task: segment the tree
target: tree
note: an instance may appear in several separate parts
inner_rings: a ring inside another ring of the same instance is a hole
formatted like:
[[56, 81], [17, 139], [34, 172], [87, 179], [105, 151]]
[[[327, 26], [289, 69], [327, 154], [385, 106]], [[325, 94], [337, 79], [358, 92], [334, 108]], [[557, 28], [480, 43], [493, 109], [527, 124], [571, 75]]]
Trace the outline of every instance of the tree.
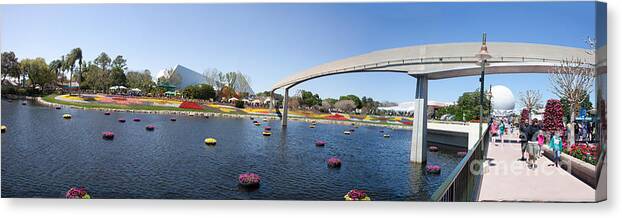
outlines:
[[[570, 107], [570, 123], [573, 129], [576, 113], [580, 104], [582, 102], [587, 98], [589, 98], [594, 79], [594, 67], [578, 59], [563, 60], [560, 65], [553, 68], [549, 75], [549, 78], [553, 88], [552, 91], [561, 99], [567, 100]], [[570, 131], [569, 139], [570, 143], [574, 143], [574, 131]]]
[[173, 85], [178, 86], [181, 82], [183, 78], [182, 78], [180, 74], [176, 73], [176, 71], [172, 68], [168, 68], [164, 70], [164, 75], [163, 75], [157, 79], [159, 85], [167, 84], [168, 85]]
[[206, 100], [213, 99], [216, 97], [216, 93], [214, 89], [211, 85], [205, 84], [198, 84], [196, 85], [192, 85], [185, 88], [182, 92], [182, 94], [186, 97], [196, 99], [201, 99]]
[[362, 102], [358, 96], [350, 94], [351, 95], [344, 96], [340, 96], [339, 100], [352, 100], [355, 104], [357, 109], [358, 108], [362, 108]]
[[544, 130], [547, 131], [552, 132], [559, 131], [563, 130], [564, 127], [563, 122], [563, 111], [562, 106], [560, 100], [554, 99], [549, 99], [546, 104], [545, 109], [544, 118], [543, 123], [544, 121]]
[[62, 71], [63, 64], [62, 61], [57, 59], [58, 60], [54, 60], [49, 63], [49, 69], [53, 71], [55, 75], [55, 79], [58, 80], [60, 75]]
[[[66, 64], [68, 68], [69, 66], [70, 72], [70, 78], [69, 76], [70, 83], [70, 87], [72, 82], [75, 66], [76, 62], [78, 62], [78, 66], [81, 68], [82, 64], [82, 52], [80, 48], [73, 48], [67, 56], [67, 62]], [[82, 69], [81, 69], [80, 69], [78, 74], [80, 78], [81, 77], [81, 73]]]
[[[456, 120], [462, 120], [467, 121], [477, 119], [479, 118], [479, 107], [480, 109], [479, 100], [480, 95], [479, 90], [475, 90], [477, 91], [463, 93], [455, 104], [451, 106], [445, 107], [437, 112], [438, 116], [441, 116], [446, 114], [450, 114], [454, 116]], [[484, 110], [484, 114], [489, 114], [490, 104], [490, 98], [484, 98], [484, 104], [483, 106]]]
[[20, 72], [18, 59], [12, 51], [8, 51], [10, 52], [2, 52], [1, 57], [1, 64], [2, 82], [4, 82], [7, 76], [17, 78], [20, 76]]
[[54, 73], [50, 71], [47, 64], [43, 58], [38, 57], [34, 59], [25, 59], [20, 62], [20, 67], [22, 71], [27, 75], [31, 84], [32, 88], [35, 88], [38, 84], [43, 90], [53, 84], [55, 80], [54, 77]]
[[302, 99], [302, 106], [308, 107], [312, 107], [318, 105], [319, 105], [323, 102], [322, 101], [318, 94], [315, 94], [309, 91], [304, 90], [300, 90], [300, 95]]
[[127, 82], [128, 87], [141, 89], [141, 90], [146, 92], [147, 91], [154, 85], [152, 79], [150, 72], [147, 69], [143, 72], [133, 71], [129, 71], [126, 76]]
[[337, 109], [343, 112], [348, 113], [355, 109], [357, 107], [356, 103], [352, 100], [348, 99], [344, 100], [341, 100], [337, 101], [334, 105]]
[[217, 89], [217, 90], [221, 90], [223, 87], [227, 86], [231, 88], [238, 93], [243, 93], [245, 92], [250, 94], [254, 94], [254, 92], [250, 86], [250, 80], [249, 76], [244, 74], [240, 72], [232, 72], [224, 73], [214, 68], [208, 69], [204, 71], [203, 75], [207, 84], [211, 85]]
[[[571, 108], [570, 104], [568, 100], [564, 98], [562, 98], [560, 99], [564, 113], [564, 118], [566, 122], [570, 122], [571, 118]], [[591, 110], [593, 107], [593, 105], [589, 98], [585, 98], [579, 105], [579, 107], [575, 107], [575, 113], [578, 113], [580, 108], [584, 108], [587, 110]]]
[[526, 90], [523, 94], [521, 91], [519, 101], [522, 106], [527, 109], [530, 113], [534, 113], [541, 108], [542, 108], [542, 106], [540, 102], [542, 98], [542, 94], [537, 90]]
[[88, 89], [106, 91], [110, 85], [111, 79], [110, 74], [102, 69], [96, 64], [88, 64], [85, 68], [85, 72], [83, 72], [84, 76], [84, 80], [80, 84], [81, 89]]
[[[320, 109], [323, 112], [330, 112], [330, 110], [334, 108], [334, 103], [331, 103], [331, 101], [327, 99], [326, 99], [322, 101]], [[336, 102], [336, 101], [337, 100], [333, 101]]]
[[127, 79], [125, 74], [125, 70], [127, 70], [126, 61], [121, 55], [118, 55], [113, 61], [111, 67], [111, 84], [114, 86], [126, 86], [127, 84]]
[[530, 113], [529, 109], [525, 108], [523, 108], [521, 112], [520, 121], [521, 124], [528, 124], [530, 119]]
[[112, 61], [108, 55], [104, 52], [102, 52], [94, 61], [94, 63], [100, 67], [103, 71], [107, 71], [107, 67], [109, 66]]
[[362, 106], [361, 108], [363, 113], [366, 114], [374, 113], [380, 104], [380, 103], [373, 100], [373, 98], [363, 96], [363, 98], [361, 98], [361, 102]]

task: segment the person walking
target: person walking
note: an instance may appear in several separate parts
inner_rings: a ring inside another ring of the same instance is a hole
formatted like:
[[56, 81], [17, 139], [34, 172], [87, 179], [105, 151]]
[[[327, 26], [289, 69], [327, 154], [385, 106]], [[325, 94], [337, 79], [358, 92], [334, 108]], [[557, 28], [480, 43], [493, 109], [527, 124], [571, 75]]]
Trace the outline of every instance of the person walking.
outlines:
[[537, 141], [539, 149], [538, 156], [541, 157], [542, 155], [541, 150], [542, 152], [542, 148], [545, 142], [545, 138], [544, 133], [541, 129], [538, 133], [537, 137]]
[[520, 160], [524, 161], [525, 159], [524, 155], [526, 147], [527, 147], [528, 139], [528, 133], [529, 129], [527, 125], [525, 123], [521, 123], [519, 127], [519, 137], [521, 145], [521, 158]]
[[549, 144], [549, 146], [553, 151], [554, 158], [553, 159], [555, 167], [559, 167], [559, 163], [562, 149], [563, 149], [562, 138], [561, 140], [560, 132], [558, 131], [556, 131]]
[[490, 127], [490, 136], [492, 143], [497, 147], [496, 138], [498, 134], [498, 124], [496, 120], [493, 120]]
[[501, 146], [505, 145], [504, 144], [504, 139], [505, 129], [505, 125], [504, 121], [501, 121], [500, 125], [499, 123], [499, 132], [498, 134], [501, 142]]

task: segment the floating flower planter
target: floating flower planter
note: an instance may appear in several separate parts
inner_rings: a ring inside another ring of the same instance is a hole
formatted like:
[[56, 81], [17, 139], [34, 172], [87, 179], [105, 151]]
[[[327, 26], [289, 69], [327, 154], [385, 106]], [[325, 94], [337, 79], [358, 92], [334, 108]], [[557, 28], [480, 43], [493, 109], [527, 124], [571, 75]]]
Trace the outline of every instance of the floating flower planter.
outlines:
[[103, 132], [102, 135], [103, 139], [110, 140], [114, 139], [114, 133], [109, 131], [105, 131], [107, 132]]
[[170, 121], [176, 121], [176, 118], [170, 118]]
[[352, 189], [354, 190], [350, 190], [344, 197], [345, 200], [348, 201], [370, 201], [371, 199], [366, 193], [366, 192], [362, 190]]
[[134, 118], [133, 121], [135, 122], [139, 122], [142, 120], [139, 118]]
[[325, 146], [326, 142], [321, 140], [317, 140], [315, 143], [315, 145], [321, 147]]
[[266, 126], [265, 128], [264, 126], [264, 130], [269, 131], [271, 130], [271, 127], [270, 126]]
[[5, 133], [7, 129], [7, 126], [3, 125], [2, 124], [0, 128], [1, 132], [1, 133]]
[[256, 126], [262, 125], [257, 121], [254, 121], [253, 124]]
[[438, 152], [439, 150], [440, 149], [436, 146], [429, 146], [429, 151], [432, 152]]
[[85, 187], [76, 188], [78, 187], [72, 187], [66, 192], [65, 197], [68, 199], [91, 199], [91, 197], [88, 193]]
[[109, 112], [105, 112], [104, 115], [111, 115], [111, 113]]
[[127, 122], [126, 121], [125, 119], [118, 119], [118, 122], [123, 123]]
[[73, 117], [69, 114], [64, 114], [63, 117], [65, 119], [70, 119]]
[[260, 184], [260, 178], [257, 174], [251, 173], [245, 173], [239, 175], [239, 184], [244, 187], [258, 187]]
[[440, 174], [441, 170], [441, 167], [437, 165], [427, 165], [426, 168], [426, 172], [430, 174]]
[[390, 138], [390, 135], [388, 134], [384, 134], [383, 137], [386, 138]]
[[216, 139], [212, 138], [206, 138], [204, 141], [205, 144], [210, 145], [216, 145], [217, 141]]
[[271, 132], [269, 131], [263, 131], [262, 134], [264, 136], [271, 136]]
[[152, 125], [147, 125], [145, 128], [147, 129], [145, 130], [152, 131], [155, 129], [155, 126]]
[[332, 157], [327, 160], [327, 164], [329, 168], [337, 168], [341, 167], [341, 160], [335, 157]]
[[465, 151], [461, 151], [456, 153], [458, 155], [456, 156], [462, 157], [466, 156], [467, 152]]
[[344, 134], [347, 135], [351, 135], [351, 131], [346, 131], [348, 130], [344, 131]]

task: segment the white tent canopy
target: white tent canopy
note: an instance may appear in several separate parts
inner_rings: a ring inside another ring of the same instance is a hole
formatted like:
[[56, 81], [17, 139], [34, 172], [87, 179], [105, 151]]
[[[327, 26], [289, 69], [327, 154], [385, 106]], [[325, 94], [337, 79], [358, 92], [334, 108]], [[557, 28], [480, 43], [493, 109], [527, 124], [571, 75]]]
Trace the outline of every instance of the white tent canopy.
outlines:
[[123, 86], [113, 86], [108, 89], [112, 90], [123, 89], [127, 89], [127, 87]]

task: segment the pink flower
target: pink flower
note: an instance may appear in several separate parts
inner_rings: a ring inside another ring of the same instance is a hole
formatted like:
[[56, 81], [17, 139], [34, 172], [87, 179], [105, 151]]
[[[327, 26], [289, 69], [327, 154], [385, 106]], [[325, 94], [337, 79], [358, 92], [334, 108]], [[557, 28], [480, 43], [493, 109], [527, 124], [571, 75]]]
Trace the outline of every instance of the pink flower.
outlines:
[[328, 166], [332, 168], [337, 168], [341, 166], [341, 160], [335, 157], [332, 157], [327, 160], [327, 162]]
[[239, 175], [239, 183], [244, 186], [254, 186], [259, 185], [260, 181], [260, 177], [256, 174], [252, 173], [245, 173]]
[[367, 197], [367, 195], [365, 191], [363, 190], [351, 189], [347, 194], [347, 196], [353, 200], [361, 200]]

